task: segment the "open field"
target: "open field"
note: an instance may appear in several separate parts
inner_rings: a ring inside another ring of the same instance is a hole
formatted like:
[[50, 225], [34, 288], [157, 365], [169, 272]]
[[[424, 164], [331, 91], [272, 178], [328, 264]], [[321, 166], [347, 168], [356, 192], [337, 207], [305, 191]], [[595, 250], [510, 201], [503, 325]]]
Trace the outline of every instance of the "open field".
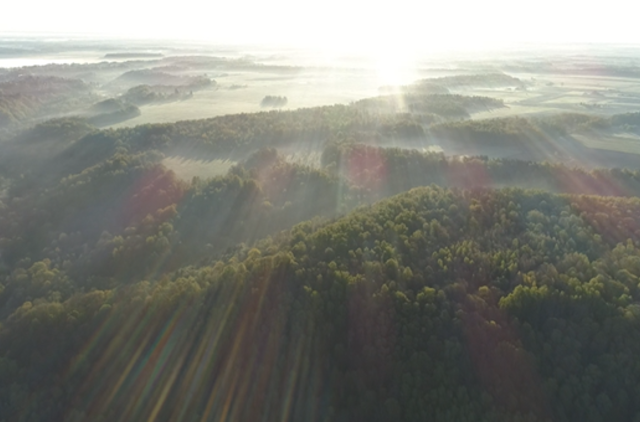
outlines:
[[[288, 97], [288, 104], [282, 109], [292, 109], [338, 103], [349, 103], [358, 99], [377, 95], [378, 86], [375, 72], [365, 72], [361, 69], [316, 69], [285, 75], [279, 75], [273, 71], [228, 73], [217, 78], [218, 85], [214, 88], [198, 91], [188, 100], [141, 106], [141, 116], [118, 123], [112, 127], [125, 127], [139, 124], [198, 119], [227, 114], [257, 112], [270, 109], [260, 107], [260, 101], [267, 95], [282, 95]], [[552, 75], [512, 74], [527, 83], [527, 89], [521, 90], [500, 87], [490, 88], [465, 87], [451, 90], [455, 94], [485, 96], [504, 100], [506, 107], [472, 113], [471, 118], [476, 120], [514, 116], [539, 116], [560, 113], [580, 113], [610, 115], [637, 111], [640, 107], [640, 79], [571, 75]], [[632, 136], [623, 134], [600, 139], [591, 135], [587, 142], [581, 134], [575, 137], [588, 147], [628, 153], [640, 153], [640, 146]], [[500, 151], [500, 157], [518, 158], [518, 152]], [[478, 151], [479, 154], [494, 155], [486, 151]]]
[[[614, 151], [623, 153], [634, 154], [640, 154], [640, 136], [632, 133], [622, 133], [618, 134], [574, 134], [573, 137], [589, 148]], [[640, 162], [640, 155], [639, 157], [639, 164]]]
[[307, 71], [293, 75], [280, 75], [270, 72], [242, 72], [225, 74], [215, 78], [218, 86], [193, 93], [193, 98], [183, 101], [146, 105], [141, 107], [142, 114], [135, 118], [113, 125], [114, 128], [132, 126], [140, 124], [199, 119], [228, 114], [261, 112], [273, 109], [260, 106], [261, 100], [268, 95], [287, 96], [288, 104], [280, 109], [293, 109], [334, 104], [346, 104], [363, 98], [377, 95], [378, 87], [374, 77], [363, 77], [359, 71], [339, 70], [334, 71], [330, 70]]
[[226, 174], [228, 171], [236, 162], [229, 160], [214, 159], [208, 160], [199, 160], [187, 158], [179, 156], [171, 156], [162, 160], [162, 164], [171, 170], [175, 172], [176, 176], [186, 181], [190, 181], [193, 177], [197, 177], [204, 179]]
[[489, 88], [465, 90], [466, 95], [479, 95], [503, 99], [508, 108], [498, 109], [477, 113], [472, 117], [479, 119], [501, 117], [512, 115], [537, 115], [566, 112], [604, 114], [609, 115], [637, 111], [640, 107], [640, 80], [629, 78], [619, 78], [561, 74], [556, 75], [512, 74], [530, 85], [526, 89], [521, 91]]

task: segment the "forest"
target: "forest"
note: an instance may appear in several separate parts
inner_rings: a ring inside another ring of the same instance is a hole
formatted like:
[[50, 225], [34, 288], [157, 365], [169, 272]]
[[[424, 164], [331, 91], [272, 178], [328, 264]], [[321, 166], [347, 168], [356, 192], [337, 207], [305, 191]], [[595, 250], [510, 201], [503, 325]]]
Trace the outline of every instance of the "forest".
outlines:
[[[214, 154], [243, 159], [258, 149], [265, 147], [283, 147], [291, 145], [303, 148], [316, 149], [328, 141], [342, 141], [381, 145], [394, 142], [400, 147], [423, 147], [441, 143], [454, 152], [459, 149], [472, 151], [477, 155], [489, 155], [494, 148], [521, 148], [524, 154], [520, 159], [539, 161], [563, 161], [553, 155], [566, 154], [562, 142], [571, 142], [571, 153], [578, 156], [592, 152], [570, 138], [570, 133], [582, 131], [586, 133], [624, 131], [639, 132], [639, 113], [628, 113], [604, 117], [594, 115], [570, 113], [535, 118], [509, 117], [478, 120], [443, 120], [443, 116], [468, 114], [472, 109], [500, 107], [501, 102], [489, 98], [434, 94], [424, 97], [417, 113], [399, 112], [393, 104], [397, 97], [380, 97], [369, 99], [350, 105], [335, 105], [282, 111], [277, 110], [229, 115], [206, 119], [163, 124], [140, 125], [136, 127], [98, 131], [79, 140], [65, 153], [69, 156], [79, 152], [88, 160], [101, 160], [107, 149], [114, 153], [118, 144], [139, 151], [153, 149], [167, 152], [189, 148], [193, 153]], [[135, 113], [135, 106], [118, 99], [110, 99], [91, 106], [85, 114], [62, 119], [84, 118], [90, 124], [100, 125], [102, 120], [128, 113]], [[598, 161], [599, 166], [616, 167], [614, 161]], [[106, 104], [110, 104], [109, 113], [96, 116], [97, 109], [103, 111]], [[441, 110], [434, 113], [427, 112], [425, 107]], [[94, 148], [97, 155], [93, 159], [89, 157]], [[601, 159], [607, 155], [602, 154], [596, 159]]]
[[69, 79], [51, 76], [22, 75], [8, 81], [0, 81], [0, 130], [4, 126], [16, 125], [22, 121], [44, 114], [52, 112], [54, 109], [61, 110], [71, 109], [90, 100], [93, 96], [89, 85], [82, 81], [75, 79]]
[[[554, 195], [540, 191], [441, 188], [433, 186], [410, 191], [356, 211], [331, 223], [312, 220], [249, 247], [229, 251], [218, 260], [158, 274], [158, 263], [152, 264], [146, 277], [124, 282], [100, 275], [76, 277], [68, 262], [47, 258], [37, 262], [26, 260], [14, 266], [3, 289], [5, 317], [2, 329], [2, 383], [0, 394], [6, 420], [192, 420], [228, 418], [235, 420], [518, 420], [529, 421], [636, 420], [640, 415], [634, 396], [640, 387], [635, 355], [639, 352], [640, 202], [636, 199]], [[176, 208], [165, 207], [125, 230], [129, 236], [118, 239], [101, 236], [96, 247], [110, 243], [111, 257], [125, 261], [108, 267], [122, 269], [143, 264], [129, 255], [134, 251], [163, 256], [163, 263], [178, 258], [169, 245]], [[56, 238], [56, 247], [67, 249], [77, 235], [73, 233]], [[251, 196], [252, 185], [237, 194], [236, 202]], [[142, 245], [131, 244], [139, 236]]]
[[[37, 175], [6, 170], [6, 193], [0, 201], [0, 246], [2, 253], [0, 299], [0, 402], [4, 421], [191, 420], [230, 418], [234, 420], [515, 420], [532, 421], [633, 420], [640, 417], [633, 395], [640, 390], [634, 362], [640, 311], [640, 171], [618, 170], [587, 171], [554, 164], [489, 159], [485, 157], [453, 158], [440, 154], [338, 141], [326, 145], [320, 169], [288, 162], [274, 148], [261, 148], [221, 177], [183, 182], [159, 162], [164, 154], [149, 143], [146, 150], [125, 130], [102, 135], [79, 121], [62, 121], [23, 134], [23, 143], [41, 133], [73, 133], [80, 139], [61, 149], [62, 162], [50, 161], [50, 174], [60, 179], [36, 184]], [[104, 159], [66, 176], [67, 152], [98, 136], [113, 140], [114, 150], [102, 150]]]
[[[580, 144], [578, 136], [640, 135], [640, 112], [591, 114], [572, 112], [474, 117], [480, 113], [503, 113], [515, 105], [494, 95], [493, 88], [511, 93], [536, 88], [535, 82], [497, 72], [467, 73], [422, 79], [407, 85], [381, 87], [379, 95], [341, 104], [286, 109], [296, 96], [249, 95], [253, 105], [276, 109], [170, 122], [108, 128], [167, 103], [189, 101], [226, 83], [221, 71], [214, 80], [203, 72], [215, 64], [220, 70], [277, 71], [288, 77], [304, 71], [300, 67], [212, 57], [170, 57], [146, 52], [154, 68], [132, 61], [54, 67], [62, 76], [50, 76], [45, 65], [24, 76], [0, 70], [0, 309], [0, 422], [189, 421], [371, 422], [404, 421], [640, 422], [640, 253], [640, 163], [632, 153], [617, 155]], [[229, 163], [216, 177], [181, 177], [168, 163], [212, 165], [222, 160]], [[119, 53], [114, 58], [145, 58], [144, 53]], [[248, 86], [227, 83], [227, 91], [242, 91]]]

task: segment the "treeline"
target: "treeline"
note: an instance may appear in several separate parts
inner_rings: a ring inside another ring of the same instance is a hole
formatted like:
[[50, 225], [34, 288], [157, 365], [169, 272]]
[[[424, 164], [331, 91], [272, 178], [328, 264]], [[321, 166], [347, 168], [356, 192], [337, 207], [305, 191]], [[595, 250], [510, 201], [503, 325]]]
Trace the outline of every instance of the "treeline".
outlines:
[[194, 90], [200, 89], [203, 87], [197, 86], [178, 87], [172, 86], [162, 86], [156, 85], [152, 86], [148, 85], [138, 85], [128, 90], [121, 98], [136, 105], [142, 105], [151, 103], [183, 100], [191, 98]]
[[[136, 127], [102, 131], [84, 139], [70, 153], [82, 150], [82, 154], [88, 154], [93, 149], [103, 151], [109, 144], [114, 152], [116, 145], [122, 145], [134, 151], [145, 151], [150, 148], [171, 152], [178, 152], [188, 150], [192, 153], [214, 153], [221, 156], [230, 155], [243, 159], [260, 148], [288, 145], [308, 146], [312, 148], [318, 148], [328, 139], [341, 138], [351, 134], [361, 135], [373, 140], [402, 138], [407, 132], [419, 136], [424, 134], [422, 126], [410, 116], [404, 115], [375, 116], [368, 112], [347, 106], [337, 105], [287, 111], [274, 111], [245, 114], [229, 115], [194, 121], [184, 121], [168, 124], [141, 125]], [[104, 157], [102, 152], [98, 156]]]
[[423, 94], [406, 93], [400, 94], [374, 97], [355, 102], [355, 106], [361, 107], [373, 113], [415, 113], [439, 116], [443, 118], [456, 119], [468, 118], [472, 112], [501, 108], [505, 106], [502, 100], [487, 97], [454, 95], [450, 94]]
[[449, 121], [433, 124], [425, 130], [426, 136], [431, 142], [442, 145], [451, 153], [471, 155], [495, 154], [503, 148], [503, 152], [509, 150], [521, 159], [539, 161], [573, 161], [588, 166], [605, 166], [609, 167], [620, 166], [624, 163], [636, 169], [632, 156], [618, 156], [614, 153], [589, 149], [572, 137], [576, 134], [585, 134], [589, 136], [604, 136], [608, 134], [624, 132], [640, 133], [640, 113], [631, 113], [608, 116], [602, 116], [574, 113], [561, 114], [532, 118], [516, 116], [478, 120], [467, 120]]
[[443, 95], [449, 94], [451, 89], [469, 88], [478, 87], [507, 87], [524, 88], [526, 85], [522, 80], [503, 73], [479, 73], [477, 74], [464, 74], [422, 79], [416, 81], [410, 84], [401, 86], [383, 86], [379, 88], [382, 93], [396, 93], [400, 92], [411, 93], [426, 95], [432, 95], [436, 94]]
[[[142, 151], [152, 148], [171, 153], [179, 153], [187, 149], [193, 154], [214, 154], [243, 159], [259, 148], [292, 145], [318, 150], [328, 140], [349, 140], [376, 145], [389, 144], [393, 141], [408, 145], [415, 140], [421, 140], [420, 145], [441, 144], [455, 153], [477, 155], [491, 154], [495, 148], [518, 148], [526, 159], [542, 161], [579, 158], [593, 153], [571, 137], [573, 133], [603, 130], [623, 130], [634, 127], [637, 116], [632, 114], [603, 117], [579, 114], [571, 114], [534, 118], [512, 117], [478, 120], [442, 121], [444, 114], [468, 112], [484, 107], [500, 106], [500, 102], [489, 98], [448, 95], [431, 95], [423, 97], [427, 108], [422, 108], [420, 113], [379, 113], [381, 108], [398, 106], [397, 97], [381, 97], [363, 101], [352, 106], [340, 105], [293, 110], [230, 115], [201, 120], [140, 126], [99, 132], [84, 139], [77, 146], [86, 156], [93, 149], [104, 151], [110, 146], [113, 153], [116, 144], [125, 146], [133, 151]], [[594, 158], [596, 162], [606, 153]], [[102, 159], [104, 155], [101, 151], [98, 156]], [[433, 113], [427, 112], [432, 106]]]
[[196, 88], [211, 85], [212, 81], [204, 75], [188, 76], [177, 75], [154, 69], [143, 69], [139, 70], [131, 70], [124, 73], [111, 82], [111, 84], [156, 85], [162, 86], [187, 87], [192, 87]]
[[0, 94], [0, 126], [5, 127], [16, 123], [20, 121], [25, 120], [33, 115], [39, 106], [37, 99], [19, 95], [11, 95], [11, 96]]
[[76, 79], [69, 79], [51, 76], [43, 77], [26, 74], [11, 80], [0, 83], [0, 91], [4, 95], [11, 96], [16, 95], [53, 97], [62, 94], [72, 94], [89, 89], [86, 84], [80, 80]]
[[517, 116], [478, 120], [451, 121], [434, 124], [425, 130], [427, 138], [435, 144], [440, 145], [450, 154], [479, 155], [504, 155], [528, 161], [544, 161], [571, 162], [588, 167], [626, 167], [637, 168], [633, 155], [625, 155], [609, 151], [596, 150], [585, 147], [579, 140], [575, 139], [573, 135], [601, 136], [622, 131], [637, 131], [637, 127], [620, 124], [621, 121], [633, 121], [633, 115], [620, 115], [605, 117], [582, 114], [567, 113], [551, 116], [527, 118]]
[[324, 150], [322, 156], [322, 165], [328, 171], [346, 179], [355, 188], [372, 195], [378, 199], [397, 194], [415, 187], [436, 184], [440, 186], [466, 188], [489, 187], [493, 188], [508, 187], [516, 187], [542, 190], [555, 193], [565, 193], [610, 196], [640, 196], [640, 170], [616, 169], [599, 169], [590, 171], [579, 168], [572, 168], [556, 163], [543, 162], [539, 163], [508, 159], [491, 159], [485, 156], [475, 157], [448, 157], [440, 153], [426, 153], [415, 150], [395, 148], [380, 148], [361, 144], [341, 143], [331, 143]]
[[[0, 156], [0, 174], [12, 179], [33, 173], [40, 174], [39, 181], [45, 180], [39, 170], [49, 168], [49, 164], [52, 158], [70, 147], [81, 138], [98, 130], [87, 122], [86, 119], [75, 117], [71, 118], [51, 119], [24, 130], [13, 136], [7, 136], [6, 140], [1, 141], [2, 154]], [[58, 182], [54, 175], [52, 182]], [[109, 156], [104, 156], [103, 159]]]
[[[260, 242], [255, 249], [241, 248], [225, 259], [199, 268], [184, 268], [160, 278], [77, 293], [65, 301], [53, 294], [48, 300], [24, 301], [3, 323], [0, 333], [0, 398], [3, 419], [14, 421], [164, 420], [169, 421], [229, 420], [440, 421], [581, 421], [634, 420], [640, 417], [640, 407], [633, 397], [640, 387], [640, 369], [633, 363], [640, 352], [640, 218], [639, 199], [566, 196], [523, 190], [450, 190], [433, 187], [417, 189], [355, 212], [331, 224], [303, 223], [277, 238]], [[68, 285], [62, 273], [45, 261], [11, 274], [12, 283], [63, 289]], [[273, 159], [266, 153], [256, 158], [257, 163]], [[215, 189], [200, 188], [200, 195], [210, 195]]]
[[534, 120], [542, 129], [555, 132], [561, 134], [570, 134], [571, 132], [592, 131], [612, 131], [617, 132], [621, 131], [632, 132], [640, 132], [640, 112], [633, 112], [609, 116], [582, 114], [576, 113], [563, 113], [556, 115], [552, 115], [534, 119]]
[[[80, 65], [55, 66], [51, 65], [38, 68], [26, 68], [19, 71], [7, 71], [0, 81], [0, 129], [20, 129], [33, 122], [33, 119], [73, 112], [86, 117], [88, 107], [101, 98], [94, 91], [103, 78], [107, 78], [114, 72], [121, 72], [136, 63], [131, 62], [127, 64], [105, 64], [84, 67]], [[165, 72], [147, 69], [145, 70], [129, 70], [102, 88], [109, 89], [122, 83], [138, 85], [142, 82], [147, 85], [134, 87], [124, 94], [121, 99], [130, 103], [126, 108], [118, 111], [112, 111], [101, 116], [89, 116], [91, 123], [100, 126], [112, 124], [139, 114], [139, 110], [134, 109], [135, 104], [142, 104], [154, 101], [165, 101], [190, 98], [193, 91], [211, 86], [216, 83], [204, 75], [196, 76], [178, 76]], [[86, 68], [96, 67], [101, 73], [98, 77], [87, 72]], [[85, 79], [94, 81], [94, 83], [85, 82]]]
[[526, 85], [519, 79], [503, 73], [479, 73], [481, 74], [456, 75], [433, 78], [422, 80], [425, 82], [432, 83], [449, 88], [474, 87], [517, 87], [522, 88]]
[[411, 93], [423, 95], [445, 95], [450, 93], [449, 89], [442, 85], [436, 83], [431, 79], [422, 79], [407, 85], [397, 86], [383, 86], [379, 88], [379, 92], [384, 94], [391, 93]]
[[530, 119], [517, 116], [513, 117], [445, 122], [429, 127], [430, 135], [437, 140], [445, 139], [449, 143], [461, 148], [470, 147], [480, 148], [485, 147], [493, 148], [501, 146], [520, 146], [531, 150], [545, 148], [543, 154], [550, 155], [553, 144], [537, 124]]
[[37, 76], [26, 74], [0, 83], [0, 127], [14, 125], [32, 118], [41, 116], [49, 113], [67, 111], [85, 104], [93, 98], [90, 86], [77, 79], [69, 79], [51, 76]]
[[90, 107], [85, 114], [87, 122], [92, 125], [99, 127], [113, 124], [139, 116], [141, 113], [140, 109], [135, 105], [130, 103], [124, 102], [118, 99], [111, 98], [97, 103]]
[[611, 126], [619, 128], [623, 130], [630, 131], [638, 133], [640, 132], [640, 112], [635, 112], [631, 113], [628, 113], [616, 115], [610, 117], [610, 122]]
[[[12, 180], [5, 200], [0, 200], [0, 251], [7, 276], [17, 268], [27, 269], [41, 261], [65, 273], [74, 288], [92, 289], [156, 275], [221, 254], [240, 243], [249, 244], [300, 222], [315, 218], [334, 218], [356, 208], [416, 187], [435, 184], [443, 187], [471, 189], [475, 188], [524, 187], [561, 193], [640, 196], [640, 172], [625, 170], [603, 170], [588, 172], [559, 165], [527, 163], [513, 160], [490, 160], [486, 158], [447, 158], [441, 154], [347, 144], [326, 147], [322, 156], [323, 170], [286, 162], [274, 149], [260, 150], [243, 163], [232, 168], [228, 174], [207, 180], [194, 179], [188, 185], [159, 164], [164, 155], [157, 152], [131, 153], [121, 146], [114, 156], [48, 185], [28, 176]], [[27, 298], [46, 298], [57, 290], [53, 288], [38, 290], [38, 295], [7, 288], [0, 296], [0, 312], [10, 312]]]
[[133, 58], [131, 59], [140, 58], [164, 58], [163, 54], [159, 53], [141, 52], [121, 52], [117, 53], [108, 53], [103, 56], [106, 59], [128, 59]]
[[260, 105], [262, 107], [285, 107], [288, 102], [288, 98], [285, 96], [279, 96], [267, 95], [261, 100]]

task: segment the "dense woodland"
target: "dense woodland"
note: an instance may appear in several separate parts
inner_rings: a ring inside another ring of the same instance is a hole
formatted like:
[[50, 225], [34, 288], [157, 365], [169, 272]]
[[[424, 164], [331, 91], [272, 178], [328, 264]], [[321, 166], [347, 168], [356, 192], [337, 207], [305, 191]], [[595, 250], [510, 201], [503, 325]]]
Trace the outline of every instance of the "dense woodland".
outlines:
[[106, 126], [138, 116], [141, 114], [140, 110], [136, 105], [127, 103], [120, 100], [111, 98], [106, 100], [101, 101], [91, 106], [87, 111], [85, 115], [87, 123], [97, 127]]
[[0, 130], [4, 126], [12, 126], [26, 120], [55, 112], [70, 110], [83, 104], [95, 97], [92, 93], [89, 85], [79, 79], [69, 79], [51, 76], [44, 76], [22, 75], [8, 81], [0, 82]]
[[[203, 120], [102, 130], [93, 118], [126, 111], [131, 105], [120, 97], [83, 104], [90, 114], [46, 120], [3, 135], [0, 160], [0, 422], [81, 421], [528, 421], [640, 421], [640, 293], [640, 168], [583, 169], [563, 164], [558, 154], [567, 149], [556, 141], [577, 132], [638, 132], [639, 113], [603, 117], [581, 114], [477, 120], [466, 119], [478, 108], [504, 106], [496, 99], [455, 95], [447, 89], [465, 85], [525, 86], [518, 80], [502, 74], [431, 79], [353, 104], [225, 116]], [[230, 157], [238, 162], [223, 176], [185, 181], [163, 165], [163, 158], [170, 157]], [[529, 161], [423, 152], [443, 137], [453, 145], [529, 148], [549, 160]], [[316, 167], [289, 160], [282, 151], [293, 146], [321, 157]], [[411, 109], [395, 109], [398, 98]], [[150, 86], [132, 92], [149, 94]]]
[[[633, 396], [639, 389], [635, 355], [640, 347], [638, 300], [640, 273], [640, 202], [636, 199], [618, 199], [587, 196], [559, 196], [533, 191], [449, 190], [434, 187], [417, 189], [356, 212], [331, 224], [306, 222], [251, 249], [243, 248], [206, 266], [185, 268], [149, 279], [83, 289], [72, 276], [49, 259], [16, 267], [8, 278], [3, 294], [16, 298], [18, 288], [25, 296], [13, 304], [16, 308], [4, 321], [2, 333], [2, 402], [7, 420], [190, 420], [230, 418], [234, 420], [541, 420], [635, 420], [640, 414]], [[172, 228], [165, 220], [156, 236], [143, 241], [147, 247], [165, 255], [163, 261], [171, 260], [176, 252], [162, 248]], [[163, 220], [173, 213], [165, 210], [145, 219]]]
[[[194, 121], [185, 121], [168, 124], [143, 125], [130, 128], [100, 131], [82, 139], [66, 152], [69, 157], [80, 153], [84, 158], [81, 165], [103, 159], [105, 153], [114, 153], [119, 145], [136, 152], [157, 149], [168, 153], [191, 154], [214, 154], [243, 159], [259, 148], [295, 145], [302, 149], [316, 150], [323, 147], [325, 141], [345, 141], [387, 146], [392, 141], [401, 146], [425, 147], [444, 141], [453, 151], [460, 149], [482, 152], [483, 148], [520, 147], [526, 153], [525, 157], [540, 161], [557, 159], [553, 156], [565, 152], [562, 142], [570, 142], [570, 133], [583, 131], [590, 132], [640, 131], [640, 113], [619, 114], [607, 118], [583, 114], [563, 114], [541, 118], [508, 117], [483, 120], [459, 120], [442, 122], [436, 114], [376, 112], [368, 108], [366, 104], [386, 103], [385, 96], [353, 105], [336, 105], [285, 111], [267, 111], [258, 113], [230, 115]], [[467, 111], [476, 104], [484, 106], [499, 105], [496, 101], [489, 98], [452, 95], [429, 95], [424, 97], [435, 106], [444, 108], [450, 103]], [[571, 154], [577, 155], [586, 149], [573, 140]], [[108, 100], [107, 103], [116, 103], [122, 112], [127, 112], [129, 106], [118, 100]]]
[[[192, 97], [193, 91], [216, 88], [216, 82], [205, 75], [184, 75], [179, 72], [183, 68], [167, 64], [154, 69], [140, 68], [143, 64], [148, 65], [153, 62], [131, 60], [126, 62], [118, 63], [81, 64], [40, 66], [11, 69], [0, 69], [0, 132], [7, 129], [18, 131], [48, 118], [72, 117], [84, 117], [92, 124], [99, 126], [106, 126], [138, 116], [141, 112], [135, 106], [155, 102], [186, 100]], [[98, 117], [95, 108], [116, 101], [124, 103], [120, 110], [102, 111]], [[109, 94], [114, 98], [104, 98]]]
[[145, 85], [138, 85], [128, 90], [121, 97], [126, 101], [139, 105], [162, 102], [186, 100], [193, 96], [193, 91], [199, 88], [191, 86], [184, 87], [156, 85], [152, 86], [144, 84]]

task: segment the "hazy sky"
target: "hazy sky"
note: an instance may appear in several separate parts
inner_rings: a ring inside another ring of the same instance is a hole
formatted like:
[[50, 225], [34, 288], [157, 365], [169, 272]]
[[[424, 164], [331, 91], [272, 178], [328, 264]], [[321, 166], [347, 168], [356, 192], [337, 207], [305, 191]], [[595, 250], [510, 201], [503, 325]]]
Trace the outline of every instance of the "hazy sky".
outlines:
[[163, 1], [131, 0], [86, 1], [82, 0], [24, 0], [4, 2], [0, 19], [0, 32], [50, 32], [135, 37], [202, 39], [223, 43], [271, 43], [310, 44], [330, 48], [357, 48], [370, 49], [407, 48], [440, 49], [455, 46], [482, 46], [506, 42], [613, 42], [640, 43], [640, 37], [631, 0], [588, 1], [541, 0], [529, 1], [501, 0], [440, 0], [436, 2], [397, 0], [387, 2], [335, 0], [304, 2], [292, 0]]

